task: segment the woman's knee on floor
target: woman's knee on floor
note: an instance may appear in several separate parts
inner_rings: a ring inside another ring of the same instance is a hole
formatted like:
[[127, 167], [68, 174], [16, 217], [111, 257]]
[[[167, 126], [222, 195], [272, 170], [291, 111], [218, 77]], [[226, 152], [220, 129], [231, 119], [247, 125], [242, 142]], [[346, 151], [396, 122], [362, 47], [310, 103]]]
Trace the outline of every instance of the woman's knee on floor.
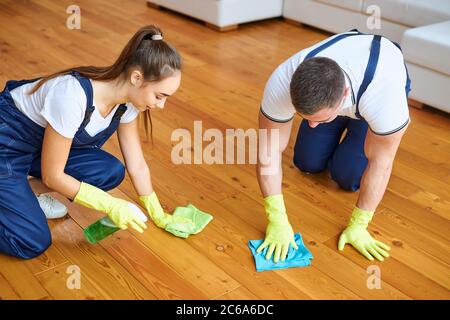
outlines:
[[29, 250], [25, 258], [26, 259], [31, 259], [39, 256], [45, 252], [50, 246], [52, 243], [52, 239], [51, 235], [50, 230], [47, 229], [47, 231], [40, 233], [34, 240], [33, 238], [34, 247]]
[[6, 246], [10, 248], [2, 248], [2, 250], [11, 255], [23, 259], [32, 259], [37, 257], [44, 253], [50, 246], [52, 242], [51, 234], [47, 225], [43, 226], [37, 226], [14, 232], [4, 229], [2, 237], [4, 241], [1, 247]]
[[121, 161], [117, 159], [117, 158], [113, 156], [108, 154], [105, 158], [104, 170], [97, 178], [96, 186], [105, 191], [113, 189], [119, 185], [123, 180], [125, 176], [125, 168]]

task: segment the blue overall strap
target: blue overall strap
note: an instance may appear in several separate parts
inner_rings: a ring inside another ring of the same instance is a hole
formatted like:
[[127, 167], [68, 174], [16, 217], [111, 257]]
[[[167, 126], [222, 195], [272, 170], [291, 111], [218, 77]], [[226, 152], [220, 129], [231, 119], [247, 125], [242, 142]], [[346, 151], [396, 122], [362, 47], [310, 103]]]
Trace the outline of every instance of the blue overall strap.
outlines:
[[405, 62], [405, 65], [407, 79], [406, 81], [405, 88], [406, 96], [408, 97], [411, 90], [411, 80], [409, 74], [408, 68], [407, 67]]
[[71, 71], [70, 74], [76, 78], [79, 82], [85, 93], [86, 97], [86, 109], [84, 119], [81, 125], [80, 126], [81, 129], [85, 127], [86, 127], [90, 120], [92, 114], [95, 109], [93, 105], [93, 89], [91, 83], [89, 79], [80, 75], [79, 73], [75, 71]]
[[324, 50], [337, 42], [350, 36], [352, 36], [361, 34], [358, 30], [354, 29], [349, 32], [356, 32], [354, 33], [347, 33], [341, 34], [337, 36], [329, 41], [319, 46], [313, 50], [308, 53], [304, 60], [305, 61], [315, 56], [320, 52]]
[[79, 73], [75, 71], [71, 71], [70, 74], [76, 78], [80, 83], [86, 95], [87, 103], [86, 101], [87, 109], [88, 109], [93, 106], [93, 89], [91, 83], [89, 79], [80, 75]]
[[357, 96], [356, 109], [356, 115], [359, 119], [362, 118], [359, 112], [359, 103], [362, 96], [373, 79], [376, 70], [380, 52], [380, 48], [381, 36], [379, 35], [375, 35], [372, 41], [368, 63], [364, 75], [363, 81], [359, 88]]
[[[406, 95], [408, 96], [410, 91], [411, 91], [411, 80], [409, 76], [409, 72], [407, 67], [406, 64], [407, 63], [404, 63], [405, 67], [406, 73], [407, 78], [405, 88]], [[391, 41], [399, 50], [403, 53], [401, 47], [397, 42]]]
[[120, 120], [123, 114], [127, 111], [127, 107], [126, 104], [120, 104], [118, 108], [113, 116], [113, 120], [117, 120], [116, 119]]

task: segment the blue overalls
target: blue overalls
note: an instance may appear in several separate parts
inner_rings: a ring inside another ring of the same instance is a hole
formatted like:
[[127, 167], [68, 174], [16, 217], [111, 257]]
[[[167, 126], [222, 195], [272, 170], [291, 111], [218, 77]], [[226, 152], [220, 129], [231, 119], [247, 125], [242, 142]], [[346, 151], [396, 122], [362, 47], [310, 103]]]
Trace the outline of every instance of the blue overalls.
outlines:
[[[363, 80], [356, 97], [356, 119], [340, 116], [331, 122], [321, 124], [314, 128], [309, 127], [308, 121], [302, 119], [294, 149], [294, 163], [301, 171], [309, 173], [318, 173], [328, 168], [332, 179], [342, 188], [349, 191], [355, 191], [359, 189], [362, 176], [367, 166], [368, 162], [364, 152], [364, 145], [368, 124], [359, 113], [359, 103], [362, 96], [373, 79], [379, 58], [381, 36], [375, 35], [372, 40], [370, 53]], [[310, 59], [326, 48], [341, 40], [350, 36], [362, 35], [364, 34], [356, 30], [352, 30], [353, 33], [344, 33], [334, 38], [311, 51], [304, 59]], [[411, 82], [407, 71], [407, 79], [405, 87], [406, 95], [408, 96]], [[339, 142], [345, 129], [347, 129], [347, 133], [341, 144]], [[399, 45], [394, 43], [399, 49]]]
[[[36, 257], [45, 251], [51, 245], [51, 236], [45, 215], [40, 207], [27, 179], [28, 175], [41, 178], [41, 151], [45, 129], [35, 123], [21, 112], [15, 105], [10, 93], [13, 89], [36, 80], [8, 81], [4, 89], [0, 94], [0, 252], [13, 256], [28, 259]], [[105, 142], [115, 131], [120, 123], [120, 119], [127, 107], [123, 105], [119, 106], [114, 115], [109, 127], [92, 137], [87, 133], [85, 129], [95, 108], [93, 104], [93, 89], [89, 80], [72, 71], [71, 75], [79, 81], [87, 96], [87, 105], [84, 119], [74, 138], [64, 172], [80, 181], [86, 182], [106, 191], [118, 186], [124, 178], [125, 168], [119, 160], [110, 154], [100, 149]]]

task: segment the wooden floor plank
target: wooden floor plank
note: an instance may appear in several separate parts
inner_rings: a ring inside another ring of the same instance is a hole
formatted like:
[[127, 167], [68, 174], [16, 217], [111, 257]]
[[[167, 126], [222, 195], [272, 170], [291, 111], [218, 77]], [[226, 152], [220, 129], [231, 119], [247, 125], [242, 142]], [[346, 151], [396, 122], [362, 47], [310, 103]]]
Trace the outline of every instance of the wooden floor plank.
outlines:
[[[287, 270], [280, 270], [279, 273], [288, 277], [289, 282], [297, 283], [308, 294], [317, 299], [343, 299], [351, 296], [353, 298], [363, 297], [369, 299], [381, 299], [388, 298], [405, 299], [409, 298], [391, 286], [386, 287], [384, 292], [373, 292], [368, 290], [366, 286], [365, 275], [365, 270], [351, 263], [349, 264], [347, 259], [343, 258], [336, 250], [332, 250], [321, 244], [316, 235], [316, 230], [306, 229], [303, 224], [297, 222], [297, 216], [290, 215], [290, 221], [293, 226], [295, 232], [300, 232], [303, 236], [305, 245], [308, 247], [315, 257], [312, 261], [312, 267], [310, 268]], [[242, 216], [242, 219], [254, 225], [264, 229], [265, 222], [265, 218], [260, 210], [251, 210], [250, 206], [256, 207], [251, 200], [240, 194], [240, 197], [222, 201], [227, 207], [236, 208], [245, 208], [244, 212], [250, 212]], [[314, 283], [320, 282], [321, 286], [315, 286]], [[346, 293], [345, 288], [352, 290]], [[346, 272], [351, 269], [353, 272]], [[322, 276], [327, 274], [327, 278]], [[295, 277], [290, 276], [294, 273]], [[316, 273], [315, 277], [312, 275]]]
[[217, 298], [220, 300], [256, 300], [259, 298], [256, 296], [250, 291], [246, 288], [242, 286], [241, 286], [236, 289], [226, 294], [219, 297]]
[[154, 299], [157, 297], [149, 291], [131, 274], [120, 265], [112, 256], [99, 246], [91, 245], [85, 240], [80, 226], [71, 219], [67, 219], [59, 223], [52, 229], [53, 239], [54, 243], [58, 248], [72, 263], [80, 268], [83, 277], [88, 278], [96, 290], [100, 291], [103, 296], [109, 299]]
[[109, 253], [154, 294], [160, 299], [186, 299], [190, 300], [197, 299], [206, 299], [209, 297], [199, 289], [198, 285], [193, 284], [185, 280], [183, 276], [176, 271], [152, 252], [153, 251], [133, 237], [126, 238], [120, 237], [113, 242], [107, 249]]
[[[348, 245], [342, 254], [336, 248], [338, 238], [356, 202], [358, 194], [341, 191], [325, 172], [315, 175], [303, 174], [293, 164], [294, 147], [301, 117], [294, 117], [293, 132], [283, 158], [283, 189], [289, 216], [294, 229], [302, 233], [305, 243], [315, 256], [310, 267], [257, 273], [247, 245], [248, 239], [263, 239], [266, 223], [262, 198], [256, 178], [254, 165], [216, 164], [174, 165], [171, 158], [172, 147], [171, 134], [178, 128], [187, 129], [193, 137], [194, 121], [202, 121], [203, 133], [210, 128], [219, 129], [225, 141], [227, 130], [256, 128], [261, 99], [267, 79], [280, 63], [295, 53], [328, 37], [329, 33], [305, 26], [295, 27], [276, 19], [241, 25], [236, 32], [218, 33], [188, 17], [166, 10], [147, 8], [145, 0], [77, 1], [81, 11], [81, 29], [69, 30], [66, 25], [68, 2], [28, 0], [22, 1], [3, 0], [0, 6], [0, 86], [10, 79], [27, 79], [78, 65], [108, 65], [113, 63], [130, 36], [141, 26], [152, 23], [162, 28], [165, 38], [178, 49], [183, 57], [183, 75], [180, 90], [170, 98], [162, 112], [153, 112], [154, 143], [143, 143], [144, 154], [151, 168], [153, 184], [165, 209], [171, 212], [176, 206], [191, 203], [213, 214], [214, 219], [204, 231], [183, 241], [148, 223], [149, 230], [142, 235], [132, 231], [120, 231], [96, 245], [87, 244], [81, 230], [105, 214], [68, 203], [70, 218], [50, 222], [54, 244], [39, 258], [26, 261], [0, 255], [0, 299], [310, 299], [449, 299], [450, 260], [450, 115], [429, 108], [419, 109], [410, 108], [411, 123], [401, 143], [386, 193], [369, 228], [370, 233], [392, 246], [391, 256], [382, 263], [368, 261]], [[73, 291], [67, 288], [67, 267], [78, 264], [82, 273], [82, 289]], [[367, 289], [367, 267], [373, 264], [381, 269], [382, 290]], [[128, 174], [123, 183], [111, 194], [133, 201], [138, 199]], [[105, 145], [105, 150], [123, 160], [115, 137]]]
[[14, 286], [11, 284], [9, 282], [1, 272], [0, 274], [0, 300], [15, 300], [20, 299], [20, 295], [16, 292]]
[[0, 297], [3, 299], [13, 298], [39, 300], [46, 299], [51, 299], [50, 295], [36, 278], [33, 273], [23, 261], [14, 257], [1, 256], [0, 269], [0, 286], [2, 289], [0, 292]]
[[[164, 261], [170, 265], [185, 279], [193, 284], [211, 299], [234, 289], [239, 286], [238, 282], [206, 256], [191, 246], [184, 239], [178, 238], [156, 227], [155, 225], [149, 224], [150, 230], [142, 235], [132, 231], [137, 238], [154, 252]], [[115, 190], [115, 194], [121, 197], [127, 196], [119, 190]], [[160, 197], [164, 201], [164, 197]]]
[[87, 276], [81, 271], [79, 280], [74, 278], [69, 278], [74, 275], [74, 273], [73, 265], [68, 262], [48, 271], [38, 274], [36, 277], [42, 285], [51, 295], [54, 299], [63, 300], [90, 300], [107, 299], [112, 296], [106, 294], [93, 283], [88, 276]]
[[[191, 284], [184, 279], [167, 264], [162, 261], [153, 251], [136, 238], [128, 231], [121, 231], [95, 245], [91, 245], [93, 248], [100, 247], [107, 251], [130, 274], [139, 281], [139, 283], [159, 299], [203, 299], [208, 298], [197, 287]], [[72, 204], [60, 197], [56, 197], [69, 207], [71, 218], [84, 228], [105, 215], [103, 213], [84, 208], [76, 204]], [[124, 199], [130, 199], [119, 191], [115, 191]]]
[[[426, 277], [421, 271], [417, 271], [411, 268], [406, 264], [401, 262], [396, 256], [391, 256], [381, 263], [376, 261], [368, 263], [368, 261], [361, 258], [360, 254], [355, 250], [347, 245], [344, 251], [344, 256], [349, 257], [353, 263], [357, 264], [367, 270], [368, 265], [374, 265], [378, 267], [380, 271], [381, 288], [386, 283], [395, 288], [407, 296], [413, 299], [450, 299], [450, 294], [448, 289]], [[339, 238], [337, 236], [330, 239], [323, 244], [327, 246], [332, 250], [335, 250]]]

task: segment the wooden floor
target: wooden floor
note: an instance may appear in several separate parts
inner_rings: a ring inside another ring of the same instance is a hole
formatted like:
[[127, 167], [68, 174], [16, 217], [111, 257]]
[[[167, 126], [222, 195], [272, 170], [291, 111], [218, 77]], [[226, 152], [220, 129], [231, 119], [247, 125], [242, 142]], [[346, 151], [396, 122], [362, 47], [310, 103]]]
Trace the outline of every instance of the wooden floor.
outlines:
[[[145, 154], [152, 171], [153, 184], [167, 210], [190, 203], [213, 214], [214, 219], [203, 232], [186, 240], [176, 238], [150, 224], [147, 232], [141, 235], [131, 231], [121, 231], [98, 245], [89, 245], [83, 237], [81, 230], [102, 215], [69, 202], [70, 218], [50, 222], [54, 244], [38, 259], [23, 261], [0, 255], [0, 299], [450, 299], [450, 117], [430, 110], [411, 109], [412, 123], [400, 147], [388, 189], [369, 229], [376, 237], [392, 246], [391, 257], [382, 263], [368, 261], [348, 245], [343, 253], [337, 252], [337, 240], [349, 217], [358, 195], [339, 190], [326, 174], [304, 175], [292, 165], [294, 133], [283, 159], [284, 193], [290, 219], [295, 230], [301, 232], [314, 257], [311, 267], [257, 273], [247, 245], [248, 239], [263, 239], [266, 223], [254, 165], [174, 165], [171, 161], [171, 132], [177, 128], [186, 128], [193, 132], [193, 120], [203, 120], [203, 129], [255, 128], [264, 84], [273, 69], [292, 54], [328, 36], [325, 32], [289, 25], [280, 19], [243, 25], [237, 31], [218, 33], [193, 20], [174, 13], [148, 8], [143, 0], [76, 1], [81, 8], [81, 30], [66, 29], [67, 9], [73, 0], [0, 0], [0, 86], [8, 79], [31, 78], [75, 65], [104, 65], [112, 63], [127, 40], [140, 26], [151, 23], [159, 25], [165, 33], [166, 39], [181, 51], [185, 62], [182, 86], [163, 111], [153, 113], [154, 144], [144, 143]], [[381, 269], [381, 289], [369, 289], [367, 267], [374, 264]], [[133, 201], [138, 199], [128, 177], [112, 194]], [[81, 289], [68, 289], [66, 284], [74, 264], [81, 270]], [[106, 150], [120, 158], [116, 137], [106, 144]], [[298, 128], [301, 118], [295, 118], [294, 131]]]

